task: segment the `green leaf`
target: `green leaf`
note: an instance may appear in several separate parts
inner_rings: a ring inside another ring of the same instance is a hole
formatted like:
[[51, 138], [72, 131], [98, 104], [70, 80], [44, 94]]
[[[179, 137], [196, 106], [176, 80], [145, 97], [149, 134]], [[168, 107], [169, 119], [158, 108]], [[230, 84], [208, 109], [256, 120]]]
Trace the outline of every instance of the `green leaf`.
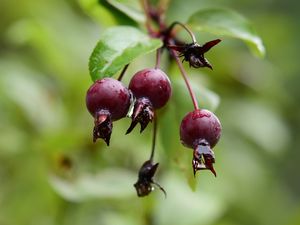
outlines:
[[91, 17], [101, 24], [108, 25], [106, 26], [115, 25], [117, 22], [113, 14], [107, 9], [104, 6], [100, 5], [98, 1], [96, 0], [79, 0], [78, 2], [82, 9]]
[[101, 78], [106, 77], [110, 77], [136, 58], [140, 56], [151, 52], [157, 49], [162, 46], [162, 42], [158, 39], [153, 39], [149, 37], [138, 29], [128, 26], [117, 26], [109, 29], [105, 31], [97, 44], [90, 57], [89, 66], [90, 75], [94, 81]]
[[195, 29], [212, 33], [218, 35], [223, 35], [241, 39], [245, 42], [253, 53], [258, 56], [263, 57], [265, 54], [265, 49], [261, 39], [256, 32], [249, 21], [245, 18], [239, 14], [234, 11], [228, 9], [220, 8], [214, 8], [212, 9], [206, 9], [198, 11], [191, 16], [188, 20], [188, 25]]
[[102, 25], [107, 26], [111, 26], [119, 24], [134, 25], [135, 22], [130, 18], [122, 12], [121, 12], [114, 7], [105, 0], [79, 0], [78, 2], [81, 7], [86, 13], [87, 14], [97, 22]]
[[142, 23], [144, 23], [146, 19], [144, 14], [138, 1], [134, 0], [107, 0], [110, 4], [128, 16], [137, 22]]

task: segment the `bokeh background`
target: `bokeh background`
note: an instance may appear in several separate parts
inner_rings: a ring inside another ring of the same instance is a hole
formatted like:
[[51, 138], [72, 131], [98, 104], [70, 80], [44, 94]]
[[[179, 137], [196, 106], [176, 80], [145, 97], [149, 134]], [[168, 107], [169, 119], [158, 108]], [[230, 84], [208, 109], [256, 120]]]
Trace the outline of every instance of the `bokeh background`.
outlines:
[[[85, 93], [92, 82], [88, 73], [88, 58], [105, 27], [120, 24], [137, 25], [118, 10], [101, 6], [94, 0], [37, 1], [0, 0], [0, 225], [59, 225], [107, 224], [126, 225], [142, 224], [179, 225], [293, 225], [300, 224], [300, 206], [299, 201], [300, 183], [298, 166], [300, 162], [300, 116], [299, 103], [300, 99], [299, 34], [299, 1], [263, 0], [230, 0], [220, 1], [172, 0], [167, 17], [169, 22], [176, 20], [184, 22], [196, 9], [214, 6], [223, 6], [236, 10], [250, 20], [265, 44], [267, 55], [262, 59], [253, 56], [241, 40], [222, 38], [223, 42], [207, 55], [215, 70], [188, 70], [201, 106], [215, 111], [223, 125], [222, 139], [215, 149], [217, 178], [206, 171], [200, 173], [193, 180], [191, 165], [191, 151], [181, 146], [178, 135], [178, 127], [184, 114], [193, 109], [190, 100], [179, 75], [178, 69], [164, 57], [162, 67], [169, 74], [174, 87], [172, 100], [165, 109], [159, 112], [159, 137], [155, 159], [161, 163], [156, 179], [168, 192], [167, 199], [157, 189], [148, 198], [138, 198], [133, 187], [139, 167], [149, 157], [151, 145], [151, 125], [141, 136], [136, 129], [131, 135], [123, 135], [130, 123], [129, 117], [115, 123], [110, 148], [106, 147], [103, 142], [92, 143], [93, 120], [85, 108]], [[123, 82], [127, 84], [133, 72], [146, 67], [153, 67], [155, 54], [150, 54], [133, 61]], [[204, 33], [196, 33], [201, 43], [217, 37]]]

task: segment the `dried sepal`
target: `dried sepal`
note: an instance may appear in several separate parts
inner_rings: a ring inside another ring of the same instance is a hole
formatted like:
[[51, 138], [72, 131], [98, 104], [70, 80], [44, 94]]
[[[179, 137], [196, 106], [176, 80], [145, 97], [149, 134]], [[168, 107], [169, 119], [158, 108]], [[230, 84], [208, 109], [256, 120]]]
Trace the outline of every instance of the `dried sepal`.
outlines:
[[193, 167], [194, 177], [198, 170], [204, 170], [208, 169], [209, 170], [216, 176], [216, 171], [214, 170], [213, 163], [215, 163], [215, 158], [214, 153], [210, 147], [209, 143], [205, 140], [203, 139], [199, 141], [199, 142], [194, 150], [193, 155], [192, 165]]
[[144, 98], [138, 98], [135, 103], [134, 106], [133, 112], [131, 118], [133, 119], [132, 120], [131, 124], [126, 133], [127, 134], [131, 132], [138, 123], [140, 123], [141, 126], [140, 133], [146, 128], [149, 122], [153, 122], [152, 121], [154, 117], [154, 110], [151, 103], [148, 99], [143, 97]]
[[208, 60], [204, 57], [204, 53], [208, 52], [210, 49], [221, 41], [220, 39], [216, 39], [208, 42], [201, 46], [197, 42], [183, 45], [181, 46], [174, 45], [168, 46], [169, 48], [178, 52], [179, 52], [179, 57], [183, 57], [183, 61], [185, 61], [189, 62], [190, 67], [198, 68], [203, 67], [207, 67], [211, 69], [212, 69], [212, 67]]
[[167, 195], [165, 190], [156, 182], [153, 179], [153, 178], [158, 167], [159, 163], [153, 164], [154, 163], [150, 160], [146, 160], [148, 161], [144, 162], [139, 171], [138, 180], [134, 185], [135, 188], [137, 192], [138, 197], [143, 197], [149, 195], [154, 189], [153, 184], [157, 186], [164, 194], [165, 196]]
[[100, 110], [100, 111], [96, 113], [94, 124], [95, 124], [93, 131], [93, 142], [97, 142], [95, 141], [99, 138], [101, 138], [106, 142], [107, 146], [109, 146], [110, 140], [111, 135], [113, 126], [110, 113], [106, 110]]

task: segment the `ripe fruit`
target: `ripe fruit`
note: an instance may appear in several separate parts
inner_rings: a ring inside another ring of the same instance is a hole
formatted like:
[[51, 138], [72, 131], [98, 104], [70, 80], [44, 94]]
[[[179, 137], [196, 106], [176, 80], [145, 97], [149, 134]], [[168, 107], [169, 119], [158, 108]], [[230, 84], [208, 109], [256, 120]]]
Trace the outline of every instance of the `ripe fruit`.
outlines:
[[203, 109], [197, 109], [192, 112], [188, 113], [183, 119], [181, 123], [180, 130], [180, 137], [182, 144], [189, 148], [194, 148], [194, 154], [193, 163], [194, 175], [197, 170], [210, 169], [215, 176], [216, 174], [212, 165], [215, 160], [213, 151], [210, 149], [215, 146], [219, 139], [221, 134], [221, 125], [219, 119], [211, 112], [207, 110]]
[[97, 138], [103, 138], [108, 146], [112, 130], [112, 122], [126, 116], [130, 105], [130, 93], [126, 87], [119, 81], [111, 78], [104, 78], [97, 81], [91, 86], [87, 92], [86, 99], [86, 104], [87, 108], [91, 114], [95, 119], [95, 125], [93, 133], [93, 141], [95, 142]]
[[171, 86], [170, 81], [168, 77], [162, 70], [158, 69], [145, 69], [136, 73], [132, 78], [129, 85], [129, 88], [137, 99], [143, 97], [148, 98], [152, 105], [155, 110], [162, 107], [166, 104], [169, 99], [171, 95]]
[[211, 112], [202, 108], [201, 110], [196, 110], [187, 114], [182, 121], [180, 128], [180, 134], [181, 140], [185, 146], [191, 148], [195, 148], [199, 143], [200, 139], [205, 139], [209, 143], [210, 147], [214, 147], [218, 141], [220, 137], [221, 133], [221, 125], [218, 118]]
[[171, 95], [171, 86], [170, 81], [168, 77], [162, 70], [158, 69], [145, 69], [136, 73], [132, 78], [129, 85], [129, 88], [135, 97], [136, 99], [132, 116], [132, 122], [129, 128], [126, 133], [130, 133], [137, 123], [141, 124], [141, 132], [143, 131], [149, 122], [153, 120], [154, 114], [154, 109], [158, 109], [162, 107], [166, 104], [169, 99]]

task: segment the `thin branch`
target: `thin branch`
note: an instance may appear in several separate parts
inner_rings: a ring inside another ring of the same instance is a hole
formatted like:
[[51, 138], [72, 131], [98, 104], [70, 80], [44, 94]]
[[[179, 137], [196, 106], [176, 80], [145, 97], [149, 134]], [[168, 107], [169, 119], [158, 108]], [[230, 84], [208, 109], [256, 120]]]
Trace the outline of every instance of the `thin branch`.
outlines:
[[174, 22], [170, 25], [168, 29], [168, 32], [169, 34], [176, 25], [180, 25], [182, 27], [188, 32], [192, 39], [193, 43], [194, 43], [198, 42], [196, 40], [196, 38], [194, 34], [187, 26], [180, 22], [176, 21]]
[[160, 49], [157, 49], [156, 56], [156, 60], [155, 69], [156, 69], [160, 68], [161, 54], [163, 49], [162, 48], [158, 48]]
[[153, 161], [155, 150], [156, 141], [157, 129], [157, 118], [155, 114], [153, 124], [153, 133], [152, 142], [152, 146], [150, 158], [150, 159], [148, 160]]
[[118, 78], [118, 81], [121, 81], [129, 65], [128, 63], [127, 65], [125, 65]]
[[173, 57], [176, 61], [177, 64], [179, 68], [183, 78], [185, 82], [187, 87], [193, 103], [195, 111], [197, 109], [199, 109], [197, 100], [193, 91], [191, 87], [190, 83], [188, 79], [187, 74], [184, 68], [182, 63], [178, 57], [177, 58], [176, 51], [171, 49], [170, 50]]
[[146, 21], [145, 24], [147, 29], [150, 34], [156, 33], [155, 32], [152, 27], [151, 24], [151, 19], [152, 21], [150, 14], [150, 4], [148, 0], [140, 0], [140, 3], [143, 9], [144, 13], [146, 17]]

